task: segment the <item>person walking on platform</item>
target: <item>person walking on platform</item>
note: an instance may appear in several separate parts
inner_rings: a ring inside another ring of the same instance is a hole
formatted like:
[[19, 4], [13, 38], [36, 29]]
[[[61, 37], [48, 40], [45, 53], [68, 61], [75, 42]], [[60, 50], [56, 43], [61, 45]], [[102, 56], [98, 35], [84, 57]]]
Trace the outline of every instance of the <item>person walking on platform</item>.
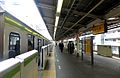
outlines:
[[68, 48], [68, 53], [70, 53], [70, 42], [69, 41], [67, 46]]
[[71, 41], [69, 41], [68, 46], [68, 53], [73, 54], [74, 52], [74, 43]]
[[74, 52], [74, 47], [75, 49], [74, 44], [72, 41], [71, 46], [70, 54], [73, 54]]
[[64, 45], [61, 41], [61, 43], [59, 43], [59, 47], [62, 53], [63, 51]]

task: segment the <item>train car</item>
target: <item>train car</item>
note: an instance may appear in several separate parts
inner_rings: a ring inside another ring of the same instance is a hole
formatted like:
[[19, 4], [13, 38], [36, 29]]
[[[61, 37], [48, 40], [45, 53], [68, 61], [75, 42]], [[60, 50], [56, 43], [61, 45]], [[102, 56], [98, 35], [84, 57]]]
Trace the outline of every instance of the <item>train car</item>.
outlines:
[[[0, 16], [0, 18], [1, 16], [3, 21], [0, 22], [2, 22], [4, 26], [4, 30], [3, 45], [2, 44], [3, 48], [3, 52], [1, 56], [2, 56], [2, 60], [0, 61], [10, 58], [14, 58], [16, 56], [29, 51], [35, 49], [39, 50], [38, 51], [39, 60], [38, 58], [39, 62], [40, 60], [39, 64], [37, 65], [41, 65], [40, 63], [42, 63], [47, 60], [46, 59], [48, 53], [47, 52], [49, 51], [45, 50], [43, 53], [42, 49], [45, 49], [41, 47], [44, 46], [45, 46], [49, 44], [51, 42], [49, 41], [40, 34], [35, 31], [25, 24], [13, 16], [7, 12], [5, 12]], [[46, 63], [42, 64], [43, 67], [44, 65]]]

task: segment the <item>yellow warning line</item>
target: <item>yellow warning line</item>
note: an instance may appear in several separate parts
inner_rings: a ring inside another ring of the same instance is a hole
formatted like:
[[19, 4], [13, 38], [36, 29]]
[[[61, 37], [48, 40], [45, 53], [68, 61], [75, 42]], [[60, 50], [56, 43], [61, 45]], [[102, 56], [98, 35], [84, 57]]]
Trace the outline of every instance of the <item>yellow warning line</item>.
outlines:
[[56, 78], [56, 73], [55, 60], [55, 56], [53, 51], [51, 54], [52, 55], [48, 57], [49, 62], [50, 66], [48, 70], [44, 70], [43, 73], [43, 78]]

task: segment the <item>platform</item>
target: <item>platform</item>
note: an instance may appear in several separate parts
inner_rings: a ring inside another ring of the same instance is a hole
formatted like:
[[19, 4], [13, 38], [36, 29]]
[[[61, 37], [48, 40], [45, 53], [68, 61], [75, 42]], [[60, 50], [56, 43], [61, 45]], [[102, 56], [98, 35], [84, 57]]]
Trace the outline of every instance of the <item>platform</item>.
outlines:
[[[90, 58], [86, 56], [84, 56], [84, 60], [82, 62], [81, 58], [78, 58], [74, 55], [69, 54], [66, 52], [61, 53], [58, 47], [55, 47], [55, 52], [53, 52], [51, 57], [48, 59], [48, 63], [47, 64], [49, 65], [46, 69], [43, 74], [43, 78], [120, 78], [120, 73], [119, 75], [120, 69], [120, 60], [118, 60], [111, 58], [101, 56], [97, 55], [94, 55], [94, 60], [95, 62], [93, 66], [92, 66], [90, 62]], [[55, 53], [55, 57], [54, 55]]]

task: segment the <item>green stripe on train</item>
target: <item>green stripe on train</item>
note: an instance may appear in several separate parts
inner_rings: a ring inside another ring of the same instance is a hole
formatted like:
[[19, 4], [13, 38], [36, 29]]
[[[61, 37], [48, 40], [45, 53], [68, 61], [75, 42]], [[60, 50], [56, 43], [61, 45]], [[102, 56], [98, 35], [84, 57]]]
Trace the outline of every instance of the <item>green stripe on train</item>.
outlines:
[[26, 28], [21, 24], [15, 21], [8, 17], [5, 17], [5, 22], [18, 27], [22, 29]]
[[[15, 26], [21, 28], [21, 29], [26, 31], [34, 35], [37, 35], [37, 36], [46, 40], [48, 40], [48, 39], [42, 36], [42, 35], [32, 31], [32, 30], [23, 25], [16, 21], [11, 18], [12, 17], [5, 16], [5, 22]], [[35, 33], [36, 33], [37, 34], [35, 34]]]
[[2, 76], [2, 78], [12, 78], [15, 74], [19, 72], [21, 67], [20, 68], [21, 65], [20, 64], [14, 68]]
[[38, 56], [38, 53], [36, 53], [31, 56], [25, 59], [24, 63], [24, 67], [25, 66], [31, 62], [34, 58]]

